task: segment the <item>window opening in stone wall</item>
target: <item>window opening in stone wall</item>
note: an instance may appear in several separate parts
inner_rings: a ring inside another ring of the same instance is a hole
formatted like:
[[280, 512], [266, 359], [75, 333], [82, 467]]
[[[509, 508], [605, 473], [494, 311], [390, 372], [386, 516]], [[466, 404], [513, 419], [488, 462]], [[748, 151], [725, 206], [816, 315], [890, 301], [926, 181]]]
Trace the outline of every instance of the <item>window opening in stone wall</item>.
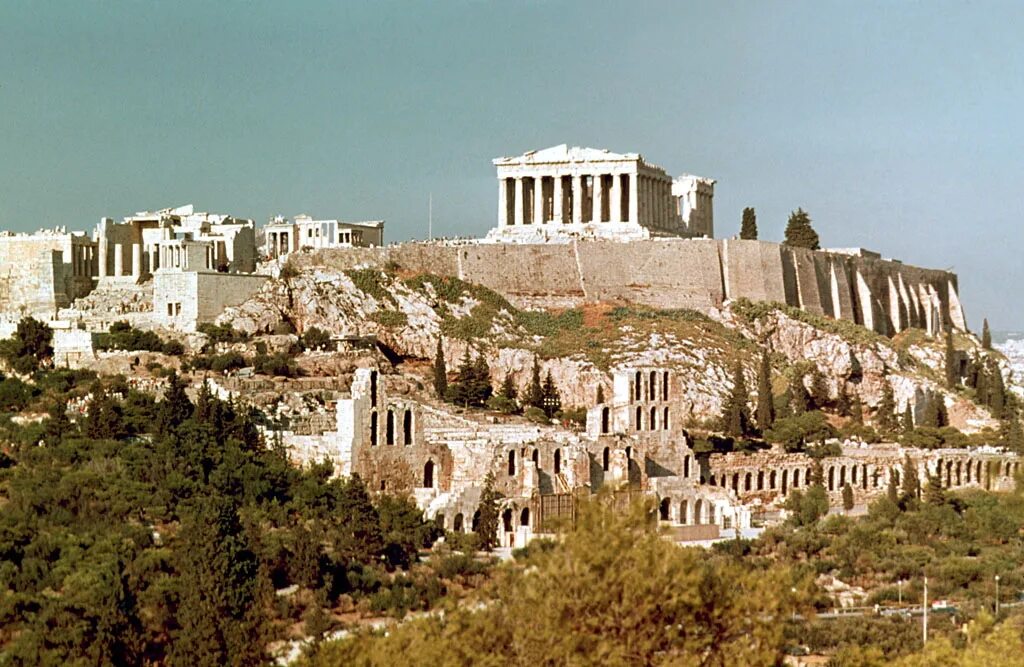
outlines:
[[689, 478], [690, 474], [690, 456], [686, 455], [684, 458], [684, 475], [683, 473], [684, 478]]
[[608, 434], [610, 431], [610, 408], [604, 407], [601, 414], [601, 430], [602, 434]]
[[661, 501], [659, 508], [659, 517], [661, 521], [668, 521], [670, 513], [670, 498], [666, 498]]
[[453, 531], [459, 533], [464, 532], [464, 519], [463, 514], [459, 513], [454, 516], [453, 522]]
[[507, 532], [513, 532], [512, 517], [512, 509], [505, 509], [502, 514], [503, 531]]
[[663, 410], [662, 429], [665, 430], [669, 430], [669, 407], [665, 406]]
[[635, 400], [640, 400], [642, 397], [642, 374], [640, 371], [636, 371], [635, 375], [634, 388], [634, 396]]
[[652, 370], [649, 375], [648, 394], [650, 400], [656, 400], [657, 384], [657, 372]]
[[376, 371], [372, 371], [370, 375], [370, 398], [371, 406], [376, 407], [377, 405], [377, 388], [378, 390], [377, 382], [378, 380]]
[[555, 476], [561, 473], [561, 453], [559, 448], [554, 451], [554, 456], [553, 458], [554, 464], [553, 468]]
[[393, 411], [389, 409], [387, 412], [386, 425], [386, 445], [394, 445], [395, 441], [394, 437], [395, 433], [394, 415]]
[[423, 483], [423, 488], [433, 488], [434, 484], [434, 464], [432, 460], [428, 460], [424, 466]]
[[649, 430], [656, 430], [657, 424], [657, 407], [651, 407], [650, 411], [649, 420]]
[[686, 525], [688, 522], [688, 504], [686, 500], [682, 500], [680, 504], [679, 509], [679, 523]]
[[603, 470], [607, 472], [609, 470], [610, 462], [610, 447], [605, 447], [602, 454], [602, 466]]
[[643, 417], [642, 407], [637, 406], [635, 412], [635, 430], [639, 431], [642, 430], [642, 415]]
[[532, 459], [534, 463], [537, 470], [540, 470], [539, 461], [539, 449], [534, 448], [532, 455]]
[[669, 375], [668, 371], [664, 371], [662, 375], [662, 400], [669, 400]]
[[530, 512], [529, 508], [523, 508], [520, 515], [520, 525], [525, 527], [530, 525]]
[[403, 422], [403, 444], [408, 446], [413, 444], [413, 426], [412, 422], [413, 418], [412, 411], [407, 408], [404, 413]]
[[370, 443], [371, 447], [377, 446], [377, 433], [378, 429], [377, 418], [377, 411], [371, 412], [370, 427]]
[[508, 475], [512, 476], [516, 474], [515, 455], [515, 451], [511, 449], [508, 453], [508, 465], [507, 467], [508, 471]]

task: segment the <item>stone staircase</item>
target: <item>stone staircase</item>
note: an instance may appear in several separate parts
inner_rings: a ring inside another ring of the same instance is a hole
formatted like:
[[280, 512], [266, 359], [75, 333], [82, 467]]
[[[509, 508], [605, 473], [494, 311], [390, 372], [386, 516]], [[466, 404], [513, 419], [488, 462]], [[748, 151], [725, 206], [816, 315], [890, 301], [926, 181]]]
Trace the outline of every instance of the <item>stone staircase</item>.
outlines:
[[76, 299], [70, 306], [59, 311], [58, 318], [83, 323], [89, 331], [106, 331], [113, 322], [126, 321], [139, 328], [153, 328], [153, 300], [154, 296], [153, 281], [149, 280], [142, 283], [135, 283], [124, 280], [100, 279], [96, 287], [88, 295]]

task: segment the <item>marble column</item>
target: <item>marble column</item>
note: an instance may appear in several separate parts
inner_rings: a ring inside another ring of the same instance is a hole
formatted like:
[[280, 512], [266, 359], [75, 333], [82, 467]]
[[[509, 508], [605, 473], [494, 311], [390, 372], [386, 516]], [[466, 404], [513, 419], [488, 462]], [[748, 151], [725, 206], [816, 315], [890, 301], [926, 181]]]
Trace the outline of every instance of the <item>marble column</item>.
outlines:
[[142, 247], [141, 243], [132, 244], [131, 275], [136, 281], [141, 277], [142, 271]]
[[124, 272], [123, 269], [123, 245], [120, 243], [114, 243], [114, 277], [122, 277]]
[[524, 218], [524, 188], [523, 177], [517, 176], [515, 178], [514, 201], [514, 225], [523, 225], [525, 221]]
[[564, 215], [564, 195], [562, 185], [562, 176], [556, 173], [553, 178], [552, 218], [552, 222], [560, 224], [565, 222]]
[[629, 174], [629, 222], [636, 224], [639, 220], [639, 180], [637, 172]]
[[582, 176], [574, 175], [572, 178], [573, 197], [572, 202], [572, 222], [575, 224], [581, 224], [583, 219], [582, 212], [583, 187]]
[[602, 213], [603, 205], [603, 179], [601, 174], [596, 174], [592, 177], [593, 191], [592, 201], [593, 207], [592, 222], [604, 222]]
[[543, 176], [537, 176], [533, 178], [534, 187], [533, 224], [543, 224], [546, 222], [544, 213]]
[[101, 236], [98, 243], [98, 276], [102, 278], [107, 276], [108, 241]]
[[499, 192], [498, 215], [498, 223], [499, 227], [504, 227], [508, 225], [508, 214], [507, 198], [508, 194], [507, 189], [507, 180], [503, 177], [499, 179]]
[[622, 195], [621, 180], [621, 175], [615, 174], [612, 178], [612, 183], [610, 193], [610, 211], [609, 220], [612, 222], [621, 222], [621, 210], [622, 206], [621, 199]]

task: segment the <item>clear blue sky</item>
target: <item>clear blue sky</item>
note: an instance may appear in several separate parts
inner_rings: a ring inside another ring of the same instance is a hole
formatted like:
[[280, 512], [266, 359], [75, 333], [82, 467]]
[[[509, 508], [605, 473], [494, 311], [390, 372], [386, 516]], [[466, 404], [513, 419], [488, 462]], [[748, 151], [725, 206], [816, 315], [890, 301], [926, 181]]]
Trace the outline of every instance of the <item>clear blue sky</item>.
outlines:
[[865, 2], [296, 2], [61, 2], [5, 0], [0, 5], [0, 227], [24, 231], [57, 224], [89, 230], [99, 218], [185, 203], [264, 221], [274, 213], [387, 220], [390, 240], [425, 236], [428, 193], [434, 193], [435, 234], [480, 235], [495, 223], [497, 196], [491, 158], [564, 143], [638, 152], [675, 174], [689, 172], [716, 178], [716, 230], [721, 237], [735, 233], [743, 206], [756, 206], [762, 238], [780, 239], [789, 210], [808, 209], [826, 246], [864, 246], [917, 265], [956, 269], [971, 325], [987, 315], [995, 328], [1024, 328], [1021, 212], [1024, 187], [1024, 6], [1019, 3]]

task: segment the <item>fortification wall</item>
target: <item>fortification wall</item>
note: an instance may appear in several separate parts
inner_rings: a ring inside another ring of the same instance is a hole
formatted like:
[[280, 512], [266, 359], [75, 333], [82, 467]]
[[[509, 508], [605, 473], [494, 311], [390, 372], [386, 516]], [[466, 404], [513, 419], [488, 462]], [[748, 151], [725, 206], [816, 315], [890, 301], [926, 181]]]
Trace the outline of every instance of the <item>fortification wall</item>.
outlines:
[[453, 276], [489, 287], [521, 307], [571, 306], [600, 301], [632, 302], [659, 308], [689, 308], [706, 312], [721, 307], [726, 299], [747, 298], [756, 301], [776, 301], [814, 313], [856, 322], [887, 336], [913, 325], [934, 332], [967, 326], [957, 294], [957, 276], [949, 272], [920, 268], [874, 257], [805, 250], [762, 241], [694, 239], [650, 239], [627, 242], [592, 240], [542, 244], [450, 244], [411, 243], [379, 248], [328, 249], [294, 258], [301, 265], [323, 265], [337, 269], [396, 264], [403, 270]]

